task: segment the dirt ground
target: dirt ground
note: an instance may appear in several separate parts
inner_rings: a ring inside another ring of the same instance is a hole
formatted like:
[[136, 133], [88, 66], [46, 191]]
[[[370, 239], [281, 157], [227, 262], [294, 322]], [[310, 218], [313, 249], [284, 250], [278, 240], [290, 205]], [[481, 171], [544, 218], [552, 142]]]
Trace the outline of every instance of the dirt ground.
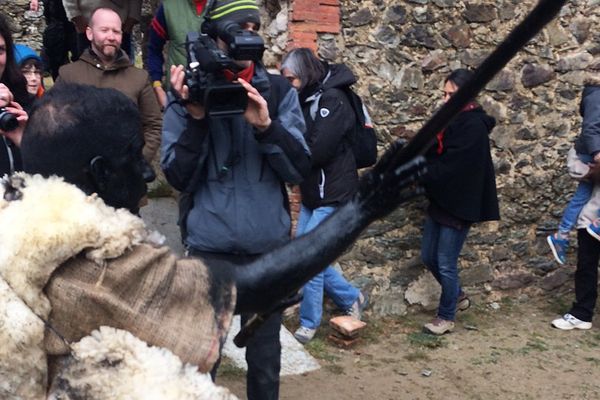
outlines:
[[[316, 338], [307, 345], [307, 349], [317, 358], [322, 366], [320, 370], [298, 376], [282, 377], [280, 396], [281, 400], [327, 400], [468, 399], [524, 399], [600, 399], [600, 323], [588, 331], [561, 331], [551, 328], [550, 321], [567, 311], [573, 297], [572, 290], [567, 289], [548, 298], [530, 298], [522, 295], [518, 299], [506, 298], [495, 304], [476, 299], [470, 309], [458, 315], [455, 331], [440, 338], [422, 333], [421, 326], [433, 317], [432, 313], [419, 312], [397, 319], [376, 320], [365, 317], [369, 327], [362, 333], [361, 342], [351, 349], [340, 349], [326, 339], [330, 328], [322, 325]], [[245, 398], [244, 372], [224, 366], [216, 382], [231, 389], [241, 399]], [[285, 323], [291, 330], [297, 326], [297, 321], [292, 320]]]

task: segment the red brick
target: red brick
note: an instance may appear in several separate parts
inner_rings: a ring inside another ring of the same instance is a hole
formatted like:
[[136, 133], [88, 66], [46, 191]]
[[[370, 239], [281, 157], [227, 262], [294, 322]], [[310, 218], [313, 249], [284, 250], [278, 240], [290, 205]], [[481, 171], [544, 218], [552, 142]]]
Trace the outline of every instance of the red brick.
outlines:
[[328, 339], [339, 347], [344, 348], [350, 348], [354, 346], [359, 340], [359, 338], [350, 339], [342, 338], [332, 334], [330, 334], [329, 336], [328, 334]]

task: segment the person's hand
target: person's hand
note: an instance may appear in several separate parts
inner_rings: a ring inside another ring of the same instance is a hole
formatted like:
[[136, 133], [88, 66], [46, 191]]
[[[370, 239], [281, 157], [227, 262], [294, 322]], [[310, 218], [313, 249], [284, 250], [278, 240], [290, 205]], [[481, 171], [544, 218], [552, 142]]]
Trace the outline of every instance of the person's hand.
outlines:
[[592, 163], [588, 163], [589, 168], [589, 172], [581, 179], [584, 180], [588, 180], [594, 183], [594, 184], [599, 183], [600, 183], [600, 163], [596, 163], [594, 162]]
[[156, 98], [159, 104], [163, 110], [165, 109], [167, 102], [167, 97], [166, 93], [162, 87], [163, 86], [155, 86], [157, 87], [153, 87], [153, 90]]
[[593, 162], [597, 164], [600, 163], [600, 152], [597, 153], [597, 155], [596, 153], [593, 159]]
[[9, 88], [5, 85], [1, 83], [0, 84], [0, 107], [5, 107], [9, 105], [14, 99], [14, 97], [12, 93]]
[[9, 105], [14, 99], [13, 95], [9, 88], [5, 85], [1, 83], [0, 84], [0, 107], [4, 107]]
[[30, 10], [33, 11], [38, 11], [39, 9], [39, 4], [38, 0], [31, 0], [30, 3]]
[[[189, 90], [188, 86], [184, 84], [185, 78], [185, 73], [184, 68], [181, 64], [177, 66], [171, 66], [170, 71], [170, 81], [172, 90], [176, 96], [183, 100], [189, 100]], [[203, 119], [205, 116], [205, 110], [203, 106], [195, 102], [186, 102], [185, 107], [192, 118], [197, 119]]]
[[6, 137], [12, 141], [15, 145], [20, 146], [21, 141], [23, 133], [25, 129], [28, 119], [28, 115], [26, 111], [22, 107], [20, 104], [13, 101], [5, 107], [7, 112], [13, 114], [17, 117], [18, 125], [16, 129], [10, 131], [6, 131], [0, 130], [0, 134]]
[[123, 24], [122, 27], [123, 32], [128, 33], [130, 33], [133, 29], [133, 28], [138, 21], [137, 20], [130, 17], [128, 17]]
[[83, 33], [85, 32], [88, 25], [87, 19], [82, 16], [83, 15], [78, 15], [72, 19], [72, 22], [75, 26], [77, 32], [79, 33]]
[[267, 102], [260, 94], [257, 89], [241, 78], [238, 78], [238, 82], [248, 91], [248, 106], [244, 114], [246, 121], [252, 125], [258, 130], [262, 132], [269, 128], [272, 122], [269, 114]]

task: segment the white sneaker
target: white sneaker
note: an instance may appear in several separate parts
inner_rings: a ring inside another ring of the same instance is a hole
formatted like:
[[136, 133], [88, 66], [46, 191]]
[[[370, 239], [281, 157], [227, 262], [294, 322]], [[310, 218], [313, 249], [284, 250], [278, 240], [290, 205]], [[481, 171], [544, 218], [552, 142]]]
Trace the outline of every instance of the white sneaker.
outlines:
[[569, 313], [566, 313], [563, 317], [556, 319], [551, 322], [552, 326], [558, 329], [565, 330], [579, 329], [586, 330], [592, 328], [592, 323], [580, 320]]
[[296, 331], [295, 330], [294, 336], [300, 343], [305, 344], [313, 338], [316, 332], [316, 329], [307, 328], [307, 327], [300, 326]]
[[364, 309], [368, 304], [368, 297], [361, 292], [359, 292], [359, 297], [352, 305], [349, 309], [345, 311], [345, 314], [354, 318], [360, 321], [362, 317], [362, 313]]

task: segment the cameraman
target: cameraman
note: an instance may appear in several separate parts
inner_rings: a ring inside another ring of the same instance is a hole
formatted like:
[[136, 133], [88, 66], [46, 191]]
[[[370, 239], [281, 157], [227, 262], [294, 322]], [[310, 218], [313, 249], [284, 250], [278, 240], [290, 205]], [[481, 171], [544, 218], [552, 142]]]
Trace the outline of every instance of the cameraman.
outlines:
[[[183, 100], [184, 106], [170, 102], [164, 116], [161, 155], [161, 164], [168, 181], [181, 192], [179, 222], [184, 243], [192, 256], [198, 257], [213, 268], [243, 265], [255, 260], [262, 254], [289, 241], [291, 222], [284, 182], [297, 184], [310, 172], [309, 150], [303, 138], [304, 122], [296, 92], [283, 77], [269, 74], [260, 62], [236, 61], [239, 71], [222, 71], [228, 80], [239, 82], [247, 90], [248, 106], [243, 114], [217, 118], [208, 117], [203, 106], [190, 97], [183, 66], [172, 67], [170, 81], [173, 92]], [[247, 394], [249, 400], [278, 399], [281, 346], [279, 340], [281, 310], [273, 313], [249, 341], [246, 350], [246, 359], [248, 363]], [[228, 54], [228, 46], [224, 39], [223, 26], [235, 23], [245, 30], [257, 31], [260, 23], [259, 10], [255, 3], [249, 8], [247, 0], [221, 0], [207, 13], [213, 28], [206, 33]], [[242, 325], [250, 316], [242, 314]]]
[[22, 107], [28, 107], [30, 102], [26, 87], [26, 81], [15, 61], [15, 54], [10, 26], [5, 16], [0, 13], [0, 137], [0, 177], [13, 172], [22, 168], [21, 157], [18, 147], [23, 129], [27, 119], [27, 114]]

